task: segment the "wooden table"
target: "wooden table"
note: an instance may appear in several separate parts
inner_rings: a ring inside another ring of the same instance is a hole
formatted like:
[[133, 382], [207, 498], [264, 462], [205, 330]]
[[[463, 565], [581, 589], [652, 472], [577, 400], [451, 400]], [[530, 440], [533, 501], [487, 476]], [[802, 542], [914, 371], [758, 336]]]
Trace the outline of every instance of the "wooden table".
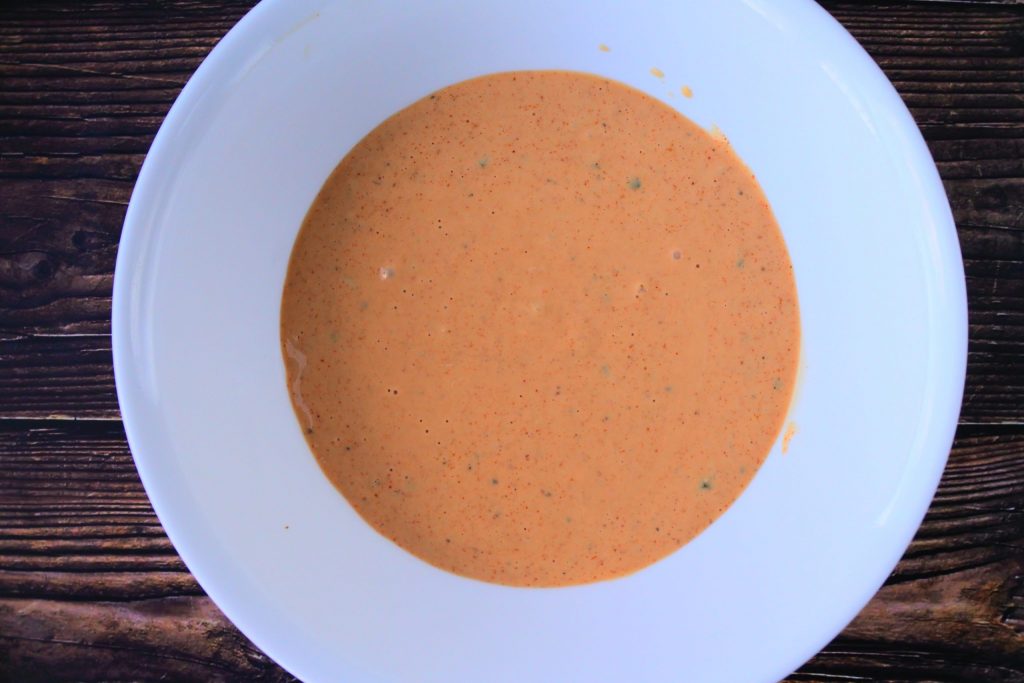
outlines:
[[[138, 480], [122, 430], [111, 370], [110, 317], [112, 274], [123, 215], [141, 162], [167, 109], [201, 59], [250, 6], [248, 0], [7, 1], [0, 4], [0, 681], [196, 680], [278, 681], [293, 680], [246, 640], [204, 595], [164, 535]], [[793, 681], [1024, 681], [1024, 7], [984, 3], [829, 4], [828, 9], [859, 39], [893, 80], [921, 127], [942, 174], [958, 225], [971, 308], [969, 371], [958, 436], [938, 495], [917, 537], [881, 592], [834, 642], [789, 679]]]

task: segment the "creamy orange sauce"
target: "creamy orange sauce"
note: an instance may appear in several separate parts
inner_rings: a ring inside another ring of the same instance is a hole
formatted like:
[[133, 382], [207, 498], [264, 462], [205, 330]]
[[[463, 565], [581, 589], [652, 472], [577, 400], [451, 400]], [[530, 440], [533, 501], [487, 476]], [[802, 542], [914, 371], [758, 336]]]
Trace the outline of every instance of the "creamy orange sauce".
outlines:
[[797, 432], [797, 426], [794, 422], [790, 422], [786, 427], [782, 439], [782, 445], [781, 449], [783, 454], [787, 453], [793, 439]]
[[799, 344], [798, 306], [791, 266], [779, 228], [753, 175], [727, 145], [655, 99], [616, 82], [569, 72], [516, 72], [483, 77], [443, 89], [389, 118], [358, 144], [330, 176], [310, 209], [293, 250], [281, 310], [282, 348], [297, 416], [323, 472], [368, 523], [396, 543], [434, 565], [465, 576], [516, 586], [561, 586], [613, 578], [634, 572], [675, 551], [714, 521], [747, 486], [778, 436], [794, 385]]

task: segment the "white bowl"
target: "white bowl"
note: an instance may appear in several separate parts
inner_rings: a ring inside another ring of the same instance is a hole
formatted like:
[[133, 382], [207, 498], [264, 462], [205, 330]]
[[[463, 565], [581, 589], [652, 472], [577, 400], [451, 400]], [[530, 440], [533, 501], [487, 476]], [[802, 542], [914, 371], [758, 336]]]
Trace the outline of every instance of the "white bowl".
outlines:
[[[935, 490], [955, 428], [964, 378], [967, 328], [963, 271], [952, 219], [935, 167], [911, 117], [883, 74], [840, 26], [810, 0], [594, 3], [577, 0], [520, 0], [516, 3], [265, 0], [222, 40], [188, 83], [157, 136], [135, 188], [122, 236], [114, 289], [113, 340], [118, 393], [130, 444], [147, 491], [173, 543], [204, 589], [249, 638], [292, 673], [308, 681], [724, 681], [773, 681], [788, 674], [836, 635], [877, 590], [911, 539]], [[441, 87], [491, 71], [551, 68], [588, 71], [619, 79], [670, 103], [699, 124], [719, 127], [757, 175], [776, 213], [796, 270], [803, 325], [802, 380], [789, 417], [798, 429], [787, 454], [777, 445], [741, 499], [704, 533], [673, 555], [627, 578], [567, 589], [519, 589], [477, 582], [437, 570], [373, 532], [326, 480], [309, 452], [289, 402], [279, 344], [279, 302], [291, 247], [305, 212], [329, 172], [357, 141], [392, 113]]]

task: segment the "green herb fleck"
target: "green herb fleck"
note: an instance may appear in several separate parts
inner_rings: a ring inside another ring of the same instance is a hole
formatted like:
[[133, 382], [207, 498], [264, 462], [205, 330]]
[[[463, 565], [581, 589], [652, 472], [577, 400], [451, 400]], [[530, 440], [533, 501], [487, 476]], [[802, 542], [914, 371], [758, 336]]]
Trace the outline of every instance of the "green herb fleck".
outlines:
[[700, 486], [701, 490], [711, 490], [713, 487], [713, 483], [710, 478], [706, 478], [701, 481]]
[[736, 263], [736, 267], [739, 269], [743, 269], [745, 266], [745, 260], [744, 258], [740, 258]]
[[485, 156], [480, 158], [477, 162], [481, 169], [482, 168], [486, 168], [489, 163], [489, 156]]
[[776, 391], [781, 389], [783, 385], [782, 380], [779, 378], [775, 378], [772, 382], [772, 386], [773, 390], [777, 390]]
[[641, 180], [637, 177], [632, 177], [628, 182], [629, 188], [635, 191], [640, 189], [642, 185]]

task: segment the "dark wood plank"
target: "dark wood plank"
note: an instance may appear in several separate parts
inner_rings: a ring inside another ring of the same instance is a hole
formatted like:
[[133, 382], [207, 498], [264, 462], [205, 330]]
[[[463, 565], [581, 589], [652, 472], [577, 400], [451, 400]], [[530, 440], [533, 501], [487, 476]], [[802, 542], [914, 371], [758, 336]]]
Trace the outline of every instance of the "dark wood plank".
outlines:
[[232, 626], [207, 597], [186, 597], [111, 603], [84, 603], [50, 600], [0, 598], [0, 679], [22, 683], [52, 683], [56, 681], [148, 681], [165, 680], [202, 683], [213, 681], [281, 682], [295, 680], [254, 647]]
[[111, 339], [108, 334], [21, 336], [6, 338], [0, 333], [0, 410], [8, 416], [92, 418], [117, 417], [118, 409], [112, 371]]
[[788, 680], [795, 681], [959, 681], [1024, 682], [1024, 435], [1016, 431], [999, 435], [982, 428], [962, 429], [932, 506], [911, 545], [881, 591], [839, 637]]
[[139, 480], [119, 421], [34, 421], [0, 420], [0, 549], [0, 597], [83, 600], [123, 600], [202, 595], [201, 590], [186, 569], [163, 532]]
[[[26, 232], [24, 251], [14, 251], [22, 260], [22, 271], [9, 279], [17, 284], [9, 290], [0, 289], [0, 308], [6, 311], [0, 322], [0, 416], [36, 418], [57, 415], [84, 417], [115, 417], [119, 414], [113, 382], [109, 333], [110, 274], [83, 274], [92, 260], [113, 259], [117, 248], [110, 233], [54, 230], [53, 241], [63, 240], [63, 247], [45, 245], [45, 230]], [[1024, 230], [962, 222], [958, 228], [967, 276], [971, 325], [968, 375], [961, 422], [1024, 424]], [[75, 241], [88, 242], [87, 256], [75, 258]], [[0, 264], [3, 260], [5, 235], [0, 232]], [[964, 201], [978, 202], [978, 195]]]
[[[234, 630], [203, 594], [164, 536], [139, 484], [117, 420], [118, 415], [110, 368], [109, 313], [113, 263], [123, 215], [139, 166], [163, 116], [194, 67], [250, 4], [247, 0], [133, 0], [78, 3], [9, 1], [0, 6], [0, 680], [290, 680]], [[866, 46], [896, 85], [921, 126], [946, 184], [963, 248], [971, 311], [969, 371], [960, 435], [938, 495], [917, 537], [882, 591], [838, 639], [788, 680], [1024, 681], [1024, 265], [1024, 7], [951, 3], [830, 3], [826, 6]]]
[[[21, 417], [60, 415], [116, 417], [117, 412], [110, 371], [109, 342], [79, 335], [108, 335], [113, 263], [121, 225], [134, 180], [159, 122], [192, 69], [244, 9], [245, 2], [207, 9], [195, 3], [171, 3], [156, 10], [149, 5], [102, 3], [81, 18], [88, 40], [68, 44], [66, 30], [29, 6], [0, 21], [0, 257], [0, 364], [11, 373], [0, 394], [0, 416]], [[1024, 424], [1024, 134], [1024, 12], [1008, 9], [918, 8], [898, 6], [838, 4], [829, 7], [883, 64], [922, 125], [946, 184], [965, 255], [972, 323], [969, 377], [962, 422]], [[56, 374], [50, 383], [36, 382], [43, 368], [20, 364], [38, 362], [41, 346], [52, 356], [51, 366], [67, 368], [80, 352], [91, 358], [72, 376]], [[134, 27], [162, 37], [137, 36], [125, 27]], [[55, 6], [47, 12], [67, 15]]]
[[[986, 426], [962, 429], [933, 505], [910, 548], [883, 589], [844, 634], [791, 680], [837, 680], [854, 672], [866, 679], [955, 681], [959, 680], [1024, 681], [1024, 432]], [[41, 601], [39, 617], [56, 629], [67, 606], [128, 601], [131, 605], [148, 604], [163, 620], [162, 601], [203, 595], [165, 538], [140, 485], [118, 421], [0, 421], [0, 551], [0, 633], [22, 633], [3, 629], [3, 609], [19, 600]], [[12, 638], [6, 645], [0, 639], [0, 673], [4, 646], [12, 657], [31, 667], [72, 656], [63, 643], [49, 644]], [[90, 630], [83, 618], [73, 639], [77, 649], [104, 645], [106, 637], [119, 637], [112, 626]], [[177, 645], [176, 654], [197, 661], [210, 656], [201, 639]], [[189, 611], [166, 623], [177, 629], [192, 628], [193, 612]], [[200, 628], [222, 632], [230, 628], [221, 616]], [[205, 674], [207, 666], [236, 666], [216, 659], [194, 670]], [[101, 605], [95, 615], [98, 619], [108, 607]]]

